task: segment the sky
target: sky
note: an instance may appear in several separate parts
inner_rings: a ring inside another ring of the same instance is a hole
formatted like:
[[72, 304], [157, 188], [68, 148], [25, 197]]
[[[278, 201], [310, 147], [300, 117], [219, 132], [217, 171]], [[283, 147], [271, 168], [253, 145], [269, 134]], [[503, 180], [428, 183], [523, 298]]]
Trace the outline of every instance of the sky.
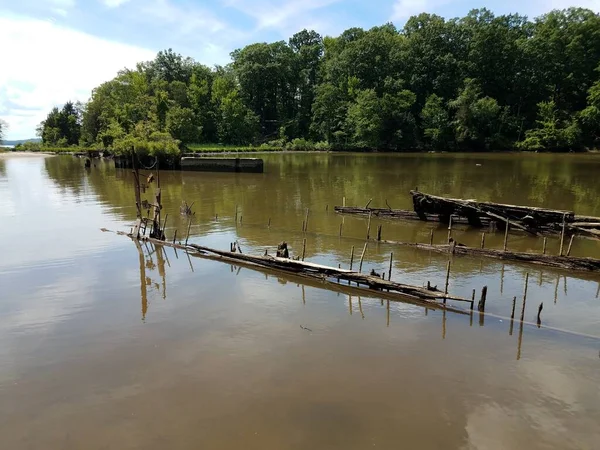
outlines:
[[422, 12], [434, 13], [448, 18], [464, 16], [471, 9], [485, 7], [497, 14], [514, 13], [535, 17], [554, 9], [578, 6], [600, 11], [600, 0], [333, 0], [39, 0], [0, 0], [0, 116], [8, 125], [5, 140], [35, 138], [35, 129], [53, 106], [61, 106], [67, 101], [87, 101], [94, 87], [113, 78], [121, 68], [134, 68], [137, 62], [153, 59], [158, 51], [169, 48], [209, 66], [228, 63], [230, 52], [251, 43], [285, 40], [302, 29], [313, 29], [323, 35], [334, 36], [351, 27], [370, 28], [390, 21], [400, 28], [410, 16]]

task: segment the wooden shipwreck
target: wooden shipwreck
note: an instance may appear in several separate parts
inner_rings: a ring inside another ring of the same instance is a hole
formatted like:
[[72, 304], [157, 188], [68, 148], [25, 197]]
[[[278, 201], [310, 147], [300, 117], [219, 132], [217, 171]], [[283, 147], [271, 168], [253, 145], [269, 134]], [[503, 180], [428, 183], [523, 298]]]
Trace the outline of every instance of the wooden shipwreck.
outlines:
[[524, 232], [535, 235], [564, 233], [568, 235], [576, 234], [594, 238], [600, 238], [600, 217], [580, 216], [571, 211], [549, 209], [545, 208], [496, 203], [437, 196], [424, 193], [417, 190], [411, 190], [413, 211], [388, 208], [351, 207], [343, 206], [335, 206], [335, 211], [342, 214], [349, 214], [394, 219], [441, 222], [446, 224], [467, 225], [478, 228], [491, 226], [498, 229], [503, 230], [508, 226], [510, 230]]

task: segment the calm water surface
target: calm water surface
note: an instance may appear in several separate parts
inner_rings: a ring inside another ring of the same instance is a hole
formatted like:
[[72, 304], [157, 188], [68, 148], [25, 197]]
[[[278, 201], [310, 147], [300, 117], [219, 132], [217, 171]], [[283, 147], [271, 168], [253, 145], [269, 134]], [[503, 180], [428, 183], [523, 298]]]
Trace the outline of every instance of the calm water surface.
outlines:
[[[190, 257], [172, 249], [137, 244], [100, 228], [129, 231], [135, 219], [132, 174], [101, 161], [87, 172], [81, 160], [68, 157], [5, 157], [0, 164], [0, 449], [358, 449], [373, 448], [464, 449], [597, 449], [600, 441], [600, 277], [464, 257], [453, 258], [449, 292], [469, 297], [473, 289], [489, 286], [486, 317], [438, 312], [407, 304], [335, 292], [297, 278]], [[359, 155], [293, 154], [265, 156], [265, 174], [231, 174], [160, 172], [169, 238], [185, 235], [187, 219], [179, 216], [180, 201], [195, 202], [190, 242], [227, 250], [236, 238], [246, 253], [260, 254], [285, 239], [296, 255], [307, 238], [307, 260], [348, 267], [351, 246], [361, 252], [366, 232], [366, 219], [335, 215], [333, 205], [358, 205], [412, 207], [408, 191], [416, 187], [434, 194], [549, 207], [600, 216], [600, 157], [585, 155]], [[363, 270], [387, 270], [390, 252], [394, 252], [393, 279], [419, 285], [444, 283], [447, 256], [381, 244], [368, 247]], [[432, 226], [438, 243], [448, 236], [443, 225], [373, 220], [372, 230], [382, 223], [384, 239], [427, 243]], [[511, 324], [509, 318], [514, 295], [519, 316], [526, 272], [530, 272], [525, 318], [534, 323], [538, 306], [543, 301], [542, 326]], [[540, 239], [511, 234], [509, 249], [540, 251]], [[576, 238], [573, 254], [600, 257], [600, 243]], [[464, 228], [453, 233], [460, 242], [478, 246], [481, 232]], [[501, 248], [503, 235], [487, 236], [486, 245]], [[306, 208], [310, 208], [307, 234], [300, 232]], [[548, 243], [550, 253], [558, 250], [558, 238]], [[241, 225], [233, 223], [237, 204]], [[154, 185], [142, 196], [150, 200]]]

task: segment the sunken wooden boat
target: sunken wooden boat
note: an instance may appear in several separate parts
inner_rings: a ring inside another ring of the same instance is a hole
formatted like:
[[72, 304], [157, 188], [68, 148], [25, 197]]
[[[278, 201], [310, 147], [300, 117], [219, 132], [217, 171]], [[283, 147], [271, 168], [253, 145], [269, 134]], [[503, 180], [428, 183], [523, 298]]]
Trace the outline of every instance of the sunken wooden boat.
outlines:
[[[224, 262], [240, 264], [257, 270], [266, 269], [282, 273], [286, 273], [319, 281], [328, 286], [337, 286], [342, 280], [354, 285], [357, 293], [364, 291], [392, 300], [407, 302], [433, 309], [445, 309], [456, 312], [467, 312], [473, 308], [473, 299], [452, 295], [434, 288], [422, 287], [400, 283], [375, 275], [288, 258], [266, 255], [261, 256], [244, 254], [239, 251], [224, 251], [194, 244], [183, 244], [142, 236], [136, 238], [136, 234], [116, 231], [116, 234], [128, 237], [132, 239], [182, 250], [193, 256]], [[470, 304], [469, 309], [461, 309], [446, 302], [465, 302]], [[102, 229], [105, 233], [111, 230]]]
[[438, 222], [446, 224], [451, 222], [456, 225], [468, 225], [472, 227], [490, 227], [503, 230], [508, 226], [511, 231], [521, 231], [534, 235], [563, 233], [563, 228], [566, 235], [576, 234], [600, 239], [600, 217], [585, 216], [577, 215], [572, 211], [558, 210], [536, 207], [487, 202], [480, 202], [476, 200], [452, 198], [437, 196], [424, 193], [417, 190], [412, 190], [413, 211], [388, 208], [370, 208], [367, 204], [364, 208], [358, 207], [335, 206], [334, 210], [338, 213], [394, 219]]

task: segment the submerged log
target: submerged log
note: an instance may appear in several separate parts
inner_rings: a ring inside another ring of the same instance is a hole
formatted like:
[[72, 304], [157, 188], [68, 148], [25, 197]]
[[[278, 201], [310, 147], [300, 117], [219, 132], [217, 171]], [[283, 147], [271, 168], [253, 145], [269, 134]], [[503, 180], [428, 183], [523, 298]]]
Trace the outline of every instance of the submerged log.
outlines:
[[447, 253], [451, 251], [457, 255], [483, 256], [496, 259], [513, 261], [533, 264], [571, 270], [586, 271], [600, 271], [600, 259], [585, 257], [557, 256], [524, 252], [517, 252], [489, 249], [474, 248], [461, 245], [454, 246], [450, 245], [435, 245], [412, 243], [407, 243], [395, 241], [381, 241], [384, 243], [411, 247], [423, 250], [435, 251], [441, 253]]

